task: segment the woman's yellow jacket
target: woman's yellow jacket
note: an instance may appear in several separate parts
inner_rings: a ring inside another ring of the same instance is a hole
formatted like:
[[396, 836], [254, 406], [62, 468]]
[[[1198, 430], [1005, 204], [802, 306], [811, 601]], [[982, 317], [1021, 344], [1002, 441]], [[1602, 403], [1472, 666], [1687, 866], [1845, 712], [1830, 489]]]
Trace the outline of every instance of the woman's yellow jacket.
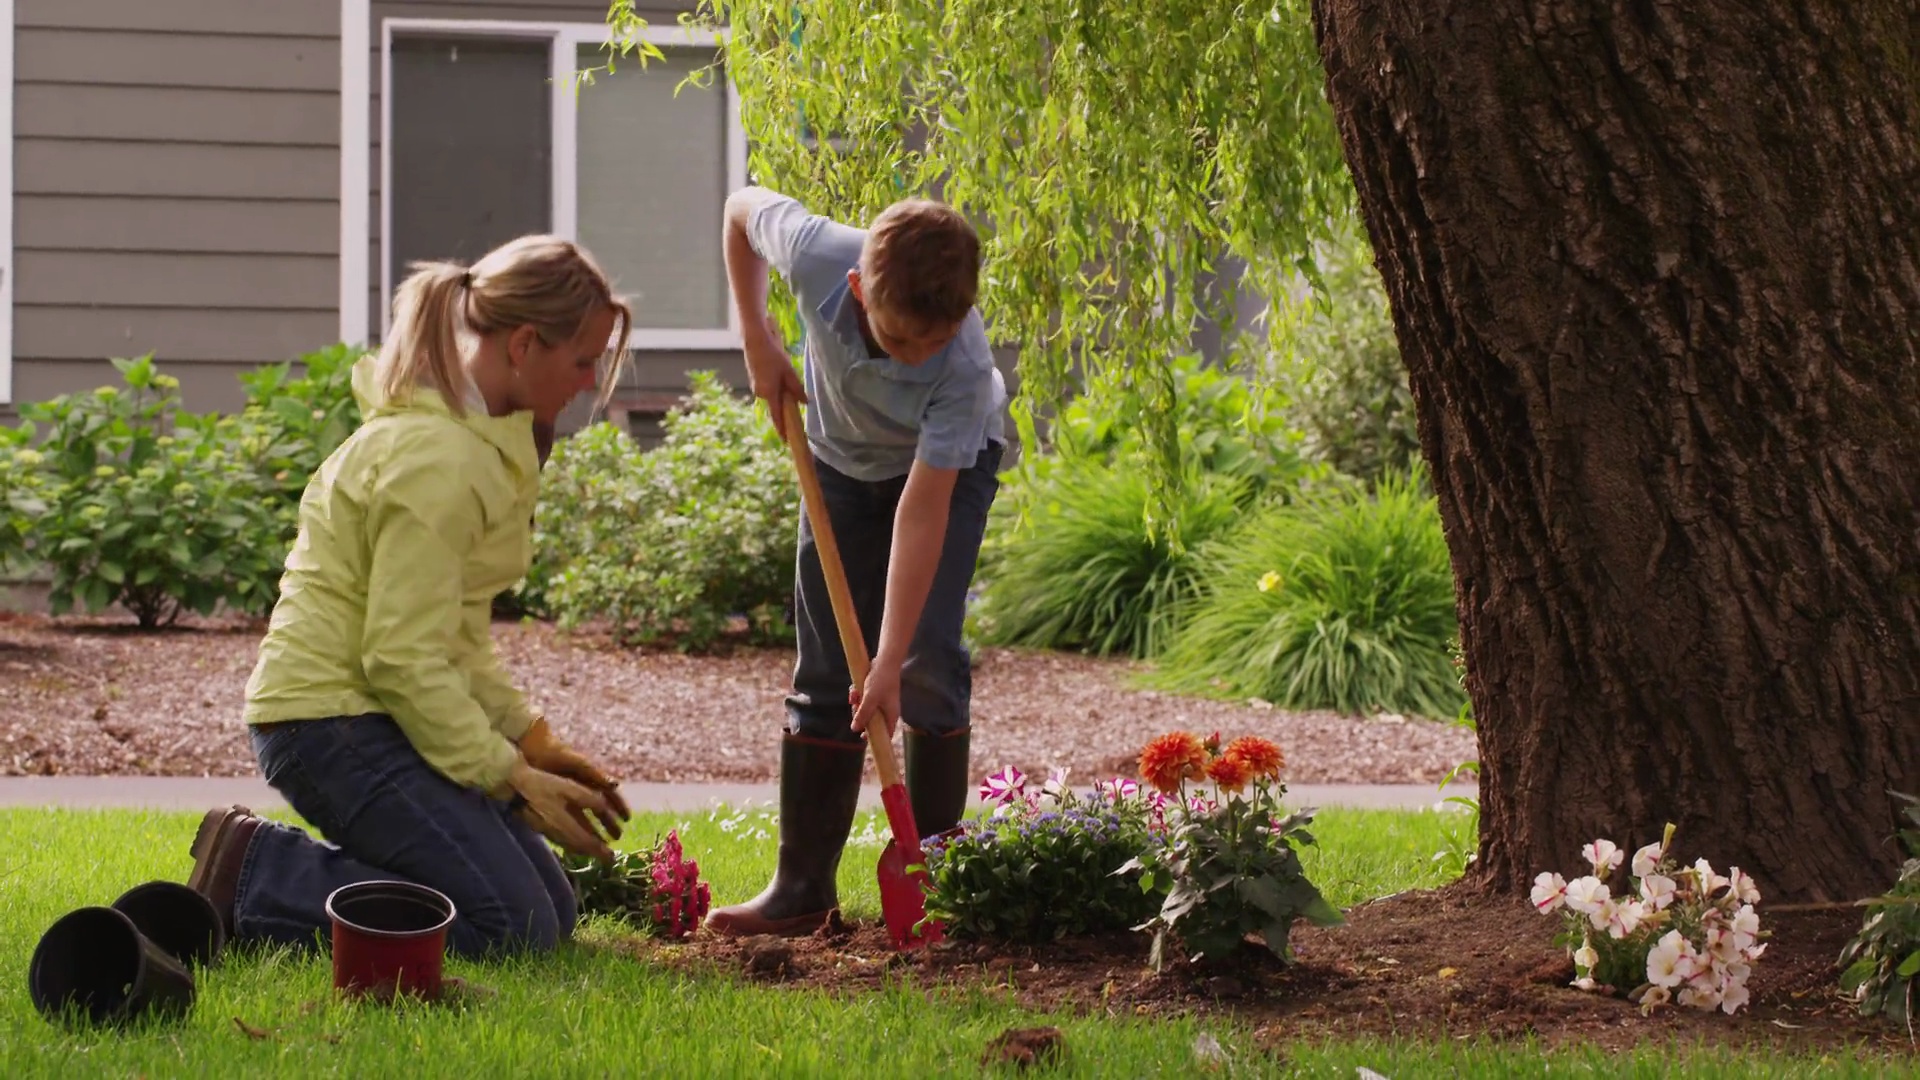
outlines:
[[278, 599], [247, 690], [245, 719], [250, 725], [384, 712], [396, 721], [425, 760], [451, 781], [497, 791], [519, 754], [514, 744], [535, 717], [494, 655], [490, 637], [491, 601], [522, 578], [530, 562], [532, 513], [540, 474], [529, 412], [494, 418], [474, 409], [457, 418], [435, 390], [418, 388], [405, 403], [384, 400], [368, 356], [356, 365], [351, 380], [364, 417], [363, 425], [320, 466], [303, 493], [298, 537], [286, 561]]

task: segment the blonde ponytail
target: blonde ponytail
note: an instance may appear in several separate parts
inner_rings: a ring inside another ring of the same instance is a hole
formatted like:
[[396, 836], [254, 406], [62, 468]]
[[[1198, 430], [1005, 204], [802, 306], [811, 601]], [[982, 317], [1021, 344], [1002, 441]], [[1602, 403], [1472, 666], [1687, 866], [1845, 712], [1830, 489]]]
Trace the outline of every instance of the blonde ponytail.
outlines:
[[451, 262], [421, 262], [410, 265], [411, 272], [395, 293], [393, 325], [379, 356], [379, 383], [388, 401], [406, 402], [415, 387], [425, 385], [438, 389], [455, 415], [464, 415], [465, 360], [458, 345], [458, 329], [470, 277], [467, 269]]
[[389, 400], [404, 401], [418, 385], [438, 389], [455, 415], [464, 415], [464, 391], [469, 384], [467, 368], [481, 336], [503, 329], [531, 325], [550, 347], [572, 340], [595, 311], [604, 307], [616, 313], [618, 329], [596, 407], [604, 408], [624, 371], [631, 321], [630, 307], [612, 293], [607, 277], [591, 255], [577, 244], [551, 235], [528, 235], [501, 245], [468, 268], [449, 262], [416, 262], [395, 295], [393, 327], [379, 355], [379, 383]]

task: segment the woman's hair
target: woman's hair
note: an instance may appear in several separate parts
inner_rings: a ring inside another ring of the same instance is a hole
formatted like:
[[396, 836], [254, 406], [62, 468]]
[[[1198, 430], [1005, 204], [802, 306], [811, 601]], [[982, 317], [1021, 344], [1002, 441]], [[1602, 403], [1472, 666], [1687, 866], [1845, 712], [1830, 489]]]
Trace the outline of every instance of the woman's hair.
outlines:
[[390, 400], [404, 400], [415, 386], [428, 385], [439, 390], [456, 416], [465, 414], [462, 389], [469, 384], [465, 365], [473, 359], [482, 335], [531, 325], [549, 348], [571, 341], [594, 312], [607, 307], [619, 316], [596, 408], [605, 406], [625, 367], [632, 315], [627, 303], [613, 295], [605, 274], [588, 252], [575, 243], [549, 235], [526, 235], [511, 241], [486, 254], [470, 268], [451, 262], [415, 262], [395, 294], [393, 326], [380, 352], [378, 366], [382, 390]]

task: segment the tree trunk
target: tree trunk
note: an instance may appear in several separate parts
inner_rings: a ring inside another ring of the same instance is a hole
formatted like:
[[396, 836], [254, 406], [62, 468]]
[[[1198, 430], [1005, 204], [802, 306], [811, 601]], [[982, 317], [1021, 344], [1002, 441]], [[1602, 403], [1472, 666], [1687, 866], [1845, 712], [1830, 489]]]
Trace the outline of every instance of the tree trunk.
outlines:
[[1676, 823], [1676, 855], [1745, 868], [1773, 900], [1850, 899], [1885, 890], [1898, 870], [1893, 790], [1920, 791], [1920, 552], [1920, 15], [1911, 0], [1313, 0], [1314, 22], [1340, 132], [1387, 290], [1453, 559], [1469, 689], [1480, 730], [1482, 827], [1478, 874], [1494, 890], [1520, 891], [1538, 871], [1582, 872], [1581, 845], [1603, 835], [1632, 850]]

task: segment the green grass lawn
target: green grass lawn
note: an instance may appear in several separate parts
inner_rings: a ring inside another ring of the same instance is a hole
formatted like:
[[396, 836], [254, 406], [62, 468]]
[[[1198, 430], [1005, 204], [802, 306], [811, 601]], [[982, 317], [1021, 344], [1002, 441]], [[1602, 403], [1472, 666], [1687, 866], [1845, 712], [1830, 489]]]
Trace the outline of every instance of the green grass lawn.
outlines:
[[[127, 887], [154, 878], [184, 879], [196, 814], [0, 810], [0, 1077], [345, 1075], [358, 1077], [717, 1076], [977, 1076], [983, 1047], [1006, 1027], [1059, 1023], [1071, 1055], [1062, 1075], [1180, 1075], [1199, 1070], [1196, 1043], [1218, 1042], [1229, 1075], [1354, 1077], [1362, 1065], [1384, 1076], [1728, 1076], [1887, 1075], [1885, 1063], [1692, 1053], [1678, 1070], [1672, 1053], [1655, 1048], [1632, 1055], [1480, 1047], [1450, 1042], [1294, 1045], [1280, 1058], [1257, 1052], [1245, 1030], [1213, 1019], [1143, 1020], [1036, 1015], [988, 997], [898, 989], [854, 996], [755, 986], [726, 974], [695, 975], [653, 967], [594, 945], [615, 931], [608, 923], [590, 925], [581, 942], [543, 959], [486, 967], [450, 961], [448, 970], [497, 990], [497, 996], [468, 1011], [363, 1007], [332, 999], [327, 959], [279, 953], [240, 957], [201, 975], [196, 1010], [183, 1025], [120, 1033], [62, 1031], [36, 1014], [26, 992], [26, 968], [39, 935], [56, 917], [77, 906], [108, 903]], [[1318, 822], [1322, 848], [1305, 854], [1309, 872], [1336, 904], [1440, 882], [1431, 853], [1443, 846], [1446, 823], [1433, 814], [1329, 811]], [[676, 824], [721, 903], [758, 891], [774, 852], [758, 810], [742, 814], [642, 815], [627, 838], [641, 844]], [[843, 860], [842, 895], [853, 916], [877, 916], [870, 841]], [[256, 1039], [235, 1020], [271, 1035]]]

